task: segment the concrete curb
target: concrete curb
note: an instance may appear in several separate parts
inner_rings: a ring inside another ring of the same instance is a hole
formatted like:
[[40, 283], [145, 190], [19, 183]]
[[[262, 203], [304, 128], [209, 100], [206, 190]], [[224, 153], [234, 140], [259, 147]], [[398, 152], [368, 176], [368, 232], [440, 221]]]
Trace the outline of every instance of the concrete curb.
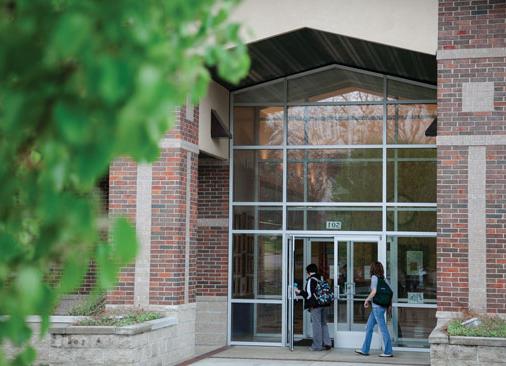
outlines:
[[130, 336], [156, 330], [177, 325], [179, 321], [174, 317], [165, 317], [158, 319], [152, 320], [141, 323], [121, 327], [111, 326], [88, 326], [68, 325], [52, 327], [49, 331], [50, 334], [57, 334], [61, 335], [65, 334], [82, 335], [109, 335], [113, 334]]

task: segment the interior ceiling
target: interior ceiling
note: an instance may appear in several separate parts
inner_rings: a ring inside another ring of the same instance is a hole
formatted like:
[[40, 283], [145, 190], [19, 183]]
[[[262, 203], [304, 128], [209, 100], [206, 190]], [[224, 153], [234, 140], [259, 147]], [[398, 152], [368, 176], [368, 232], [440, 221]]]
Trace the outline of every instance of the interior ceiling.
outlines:
[[232, 85], [219, 77], [215, 70], [211, 70], [214, 80], [232, 91], [332, 64], [338, 64], [436, 85], [437, 65], [435, 55], [431, 55], [385, 45], [308, 28], [303, 28], [298, 30], [255, 42], [247, 45], [251, 60], [251, 68], [249, 74], [237, 85]]

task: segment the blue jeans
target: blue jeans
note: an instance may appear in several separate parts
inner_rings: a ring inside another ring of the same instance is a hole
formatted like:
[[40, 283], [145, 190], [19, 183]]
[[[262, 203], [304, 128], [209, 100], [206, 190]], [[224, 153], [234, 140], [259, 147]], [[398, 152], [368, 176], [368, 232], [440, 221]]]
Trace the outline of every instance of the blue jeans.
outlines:
[[386, 323], [385, 319], [385, 315], [386, 309], [382, 307], [373, 307], [367, 322], [365, 339], [363, 345], [361, 349], [362, 352], [368, 354], [369, 352], [375, 325], [378, 324], [380, 331], [382, 334], [384, 345], [384, 353], [389, 355], [393, 353], [392, 347], [392, 343], [391, 339]]

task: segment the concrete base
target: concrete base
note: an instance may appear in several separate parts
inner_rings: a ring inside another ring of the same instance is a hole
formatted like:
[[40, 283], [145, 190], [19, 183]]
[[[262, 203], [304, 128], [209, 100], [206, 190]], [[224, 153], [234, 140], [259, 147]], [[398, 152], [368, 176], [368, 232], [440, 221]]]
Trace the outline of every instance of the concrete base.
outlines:
[[[136, 366], [170, 366], [192, 357], [195, 353], [195, 330], [196, 304], [183, 305], [167, 307], [157, 307], [149, 310], [158, 310], [169, 315], [164, 318], [124, 327], [90, 326], [72, 326], [75, 322], [84, 317], [70, 317], [60, 316], [51, 318], [51, 330], [41, 340], [39, 336], [40, 320], [36, 317], [31, 317], [29, 321], [34, 333], [31, 344], [37, 351], [38, 355], [35, 365], [52, 365], [85, 366], [99, 365]], [[2, 347], [8, 357], [12, 358], [18, 351], [14, 346], [6, 344]]]
[[430, 358], [432, 366], [443, 366], [462, 365], [479, 366], [484, 365], [504, 365], [506, 358], [506, 338], [474, 337], [449, 336], [443, 327], [438, 326], [433, 331], [429, 337], [430, 349]]
[[218, 348], [227, 345], [227, 325], [228, 321], [227, 310], [227, 296], [197, 296], [196, 319], [196, 327], [195, 331], [196, 345], [201, 349]]

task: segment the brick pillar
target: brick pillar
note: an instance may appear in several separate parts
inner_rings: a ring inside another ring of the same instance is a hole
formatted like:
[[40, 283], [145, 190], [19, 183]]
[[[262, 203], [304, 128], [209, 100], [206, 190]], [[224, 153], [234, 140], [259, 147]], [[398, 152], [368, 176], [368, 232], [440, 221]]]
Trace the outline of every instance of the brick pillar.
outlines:
[[505, 0], [467, 1], [446, 0], [439, 2], [438, 83], [438, 231], [438, 309], [440, 313], [467, 310], [494, 313], [506, 313], [506, 222], [505, 218], [506, 206], [506, 73], [506, 4]]
[[227, 327], [228, 252], [229, 182], [229, 162], [211, 158], [199, 159], [198, 195], [198, 242], [193, 255], [195, 259], [193, 270], [197, 299], [197, 315], [196, 342], [197, 346], [214, 347], [226, 345]]
[[174, 126], [160, 143], [161, 150], [159, 159], [151, 164], [139, 164], [123, 159], [114, 162], [110, 170], [110, 215], [125, 214], [135, 223], [140, 247], [135, 263], [122, 270], [119, 286], [108, 295], [108, 305], [132, 305], [148, 308], [189, 303], [195, 302], [195, 292], [191, 277], [191, 251], [195, 246], [197, 241], [198, 181], [198, 108], [188, 108], [182, 107], [176, 111], [176, 120]]
[[[137, 166], [132, 160], [125, 158], [120, 158], [112, 163], [109, 170], [109, 214], [111, 217], [122, 216], [127, 217], [133, 222], [135, 222], [136, 212], [137, 173]], [[107, 294], [107, 303], [113, 305], [133, 305], [134, 301], [134, 279], [135, 267], [133, 264], [122, 269], [119, 278], [119, 282], [117, 288]]]
[[[197, 193], [198, 165], [198, 108], [193, 108], [188, 111], [184, 108], [180, 108], [177, 113], [176, 124], [161, 143], [161, 157], [152, 167], [152, 196], [150, 264], [149, 293], [150, 305], [177, 305], [196, 301], [190, 277], [191, 248], [195, 246], [197, 241], [197, 207], [198, 197]], [[194, 114], [187, 116], [187, 112]]]

